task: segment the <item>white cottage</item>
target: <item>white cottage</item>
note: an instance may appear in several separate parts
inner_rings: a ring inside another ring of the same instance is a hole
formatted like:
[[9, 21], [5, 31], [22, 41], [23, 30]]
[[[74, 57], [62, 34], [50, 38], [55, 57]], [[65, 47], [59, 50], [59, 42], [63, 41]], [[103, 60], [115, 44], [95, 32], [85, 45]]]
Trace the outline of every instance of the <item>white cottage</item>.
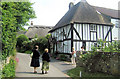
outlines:
[[80, 2], [75, 5], [71, 4], [70, 5], [70, 9], [68, 11], [55, 26], [51, 31], [50, 31], [52, 35], [53, 45], [53, 52], [57, 51], [61, 53], [67, 54], [71, 52], [72, 51], [72, 47], [74, 47], [76, 51], [77, 51], [81, 50], [81, 46], [84, 46], [87, 51], [90, 50], [91, 50], [91, 45], [97, 44], [96, 43], [100, 38], [104, 40], [106, 40], [106, 42], [111, 42], [112, 40], [112, 32], [113, 24], [111, 22], [110, 17], [106, 16], [107, 15], [102, 14], [96, 10], [93, 6], [89, 5], [85, 0], [81, 0]]

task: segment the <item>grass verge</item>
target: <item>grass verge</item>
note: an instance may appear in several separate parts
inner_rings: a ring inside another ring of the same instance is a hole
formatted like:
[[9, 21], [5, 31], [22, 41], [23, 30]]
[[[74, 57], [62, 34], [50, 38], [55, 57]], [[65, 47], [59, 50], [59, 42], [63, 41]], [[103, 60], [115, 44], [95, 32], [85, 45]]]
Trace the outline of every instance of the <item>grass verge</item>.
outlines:
[[[114, 77], [114, 76], [103, 73], [98, 72], [96, 73], [85, 72], [85, 69], [82, 67], [77, 67], [73, 69], [72, 69], [67, 72], [67, 76], [68, 75], [71, 77], [75, 78], [76, 77], [80, 77], [80, 70], [81, 72], [81, 77], [88, 77], [88, 78], [91, 77], [98, 77], [96, 78], [107, 77], [105, 78], [110, 77]], [[82, 78], [82, 79], [83, 79], [84, 78]]]

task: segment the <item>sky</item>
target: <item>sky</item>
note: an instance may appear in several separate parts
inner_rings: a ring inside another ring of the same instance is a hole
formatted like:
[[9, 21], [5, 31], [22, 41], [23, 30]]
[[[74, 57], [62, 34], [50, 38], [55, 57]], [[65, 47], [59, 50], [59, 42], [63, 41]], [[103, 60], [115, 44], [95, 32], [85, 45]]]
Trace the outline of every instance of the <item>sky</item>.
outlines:
[[[82, 0], [30, 0], [30, 2], [34, 3], [32, 6], [35, 12], [37, 18], [33, 19], [31, 19], [28, 23], [30, 24], [31, 21], [33, 21], [33, 24], [36, 25], [40, 25], [51, 26], [55, 26], [57, 23], [65, 14], [69, 9], [69, 3], [72, 2], [75, 4], [79, 2], [80, 1]], [[118, 4], [120, 0], [86, 0], [90, 5], [102, 7], [113, 9], [119, 10], [118, 9]], [[26, 30], [29, 26], [25, 26]]]

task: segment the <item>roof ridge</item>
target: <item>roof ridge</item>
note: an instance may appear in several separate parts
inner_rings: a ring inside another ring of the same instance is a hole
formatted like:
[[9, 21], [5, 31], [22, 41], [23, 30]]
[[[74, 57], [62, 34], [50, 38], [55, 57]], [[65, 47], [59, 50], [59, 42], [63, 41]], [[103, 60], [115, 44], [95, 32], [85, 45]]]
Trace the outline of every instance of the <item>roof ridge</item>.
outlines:
[[119, 10], [109, 8], [97, 6], [90, 5], [97, 8], [102, 8], [112, 10], [117, 11]]

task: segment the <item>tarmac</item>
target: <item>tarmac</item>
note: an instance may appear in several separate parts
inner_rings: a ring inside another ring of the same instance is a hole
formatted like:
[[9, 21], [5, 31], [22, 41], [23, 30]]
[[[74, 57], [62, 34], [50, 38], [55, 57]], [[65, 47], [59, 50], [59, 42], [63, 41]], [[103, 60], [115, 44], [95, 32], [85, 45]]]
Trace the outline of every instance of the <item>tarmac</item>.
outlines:
[[58, 77], [63, 79], [64, 78], [68, 78], [70, 77], [66, 74], [68, 70], [69, 70], [76, 67], [75, 65], [71, 65], [71, 62], [62, 61], [58, 60], [52, 58], [49, 66], [50, 70], [49, 70], [48, 74], [42, 74], [41, 71], [42, 73], [41, 69], [42, 65], [42, 61], [40, 57], [40, 67], [37, 68], [37, 72], [35, 75], [33, 72], [33, 67], [30, 67], [31, 59], [30, 54], [18, 53], [17, 53], [16, 57], [18, 62], [16, 68], [16, 77], [20, 78], [19, 77], [33, 78], [33, 77], [35, 78], [40, 77], [40, 78], [44, 77], [42, 78], [47, 77], [55, 77], [53, 78]]

